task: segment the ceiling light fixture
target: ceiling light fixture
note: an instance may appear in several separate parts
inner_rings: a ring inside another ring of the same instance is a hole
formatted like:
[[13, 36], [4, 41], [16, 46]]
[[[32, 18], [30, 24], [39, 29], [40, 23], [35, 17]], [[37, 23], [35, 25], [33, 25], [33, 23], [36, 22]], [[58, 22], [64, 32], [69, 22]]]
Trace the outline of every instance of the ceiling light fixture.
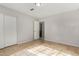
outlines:
[[[41, 7], [41, 3], [34, 3], [34, 5], [39, 7], [40, 5]], [[34, 11], [36, 9], [32, 8], [31, 7], [30, 11]]]
[[41, 6], [41, 3], [35, 3], [35, 6]]

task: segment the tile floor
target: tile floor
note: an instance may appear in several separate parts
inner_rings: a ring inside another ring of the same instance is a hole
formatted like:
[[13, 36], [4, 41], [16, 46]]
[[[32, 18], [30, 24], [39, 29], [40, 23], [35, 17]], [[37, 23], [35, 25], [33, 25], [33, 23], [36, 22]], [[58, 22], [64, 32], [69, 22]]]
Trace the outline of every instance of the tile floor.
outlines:
[[36, 41], [32, 41], [30, 42], [17, 45], [15, 45], [8, 47], [5, 48], [0, 50], [0, 55], [3, 56], [79, 56], [79, 48], [77, 47], [70, 46], [62, 44], [51, 42], [47, 41], [43, 41], [37, 40]]

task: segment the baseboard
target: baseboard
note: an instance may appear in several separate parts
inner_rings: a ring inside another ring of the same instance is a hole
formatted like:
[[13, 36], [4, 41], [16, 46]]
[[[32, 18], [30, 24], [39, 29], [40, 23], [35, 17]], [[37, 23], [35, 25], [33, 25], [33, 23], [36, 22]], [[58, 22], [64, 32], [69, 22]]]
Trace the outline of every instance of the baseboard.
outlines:
[[79, 48], [79, 45], [77, 45], [73, 44], [73, 45], [68, 43], [60, 42], [58, 42], [50, 40], [44, 40], [46, 41], [50, 41], [48, 42], [55, 43], [65, 45], [75, 47]]
[[23, 41], [16, 43], [19, 44], [30, 42], [34, 40], [29, 40], [27, 41]]

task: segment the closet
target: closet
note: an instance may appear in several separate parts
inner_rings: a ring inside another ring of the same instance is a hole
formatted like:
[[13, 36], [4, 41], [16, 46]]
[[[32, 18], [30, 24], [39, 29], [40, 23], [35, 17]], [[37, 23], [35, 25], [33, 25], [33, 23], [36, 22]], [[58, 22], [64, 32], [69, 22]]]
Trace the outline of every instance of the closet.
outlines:
[[16, 17], [13, 16], [0, 13], [0, 48], [2, 48], [13, 45], [17, 43], [17, 37], [16, 24]]
[[3, 48], [4, 46], [4, 39], [3, 35], [4, 37], [4, 33], [3, 30], [4, 32], [3, 27], [4, 29], [3, 24], [3, 14], [0, 14], [0, 48]]

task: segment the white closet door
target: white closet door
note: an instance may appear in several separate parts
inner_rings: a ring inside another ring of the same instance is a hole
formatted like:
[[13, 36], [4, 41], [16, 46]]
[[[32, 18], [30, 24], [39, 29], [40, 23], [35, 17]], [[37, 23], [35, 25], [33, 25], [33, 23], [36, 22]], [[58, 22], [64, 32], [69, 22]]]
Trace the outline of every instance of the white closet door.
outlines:
[[3, 14], [0, 13], [0, 48], [3, 48], [4, 47], [4, 43], [3, 32]]
[[17, 42], [17, 38], [16, 25], [16, 17], [5, 15], [5, 47], [16, 44]]
[[35, 41], [37, 39], [39, 39], [39, 21], [34, 21], [34, 37]]

